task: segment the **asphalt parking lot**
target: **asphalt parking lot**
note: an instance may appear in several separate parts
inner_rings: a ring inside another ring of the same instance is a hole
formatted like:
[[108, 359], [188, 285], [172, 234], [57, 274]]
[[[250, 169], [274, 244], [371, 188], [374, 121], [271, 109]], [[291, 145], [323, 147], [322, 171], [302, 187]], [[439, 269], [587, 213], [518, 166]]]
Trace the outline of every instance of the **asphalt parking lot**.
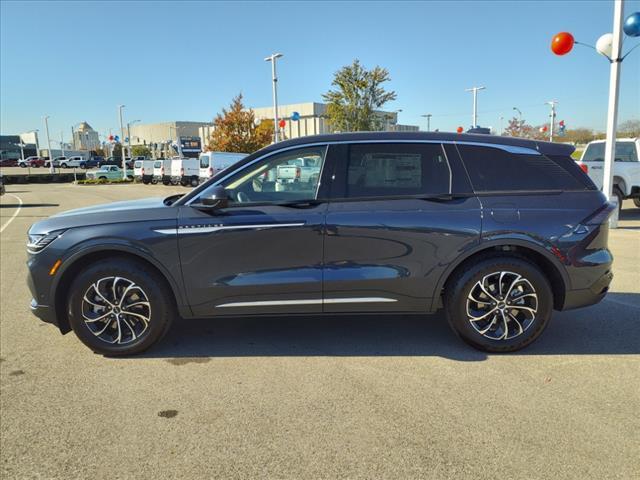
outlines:
[[435, 479], [534, 478], [640, 478], [640, 210], [626, 201], [619, 228], [611, 232], [610, 245], [615, 257], [613, 290], [601, 304], [581, 310], [557, 313], [543, 337], [525, 351], [507, 355], [487, 355], [471, 349], [455, 338], [440, 315], [422, 318], [405, 316], [247, 319], [177, 322], [163, 342], [142, 357], [110, 359], [93, 354], [71, 334], [65, 336], [32, 316], [28, 307], [31, 298], [25, 283], [25, 234], [31, 223], [59, 211], [112, 201], [185, 192], [182, 187], [128, 185], [90, 186], [58, 185], [9, 185], [0, 202], [0, 457], [2, 478], [295, 478], [431, 478]]

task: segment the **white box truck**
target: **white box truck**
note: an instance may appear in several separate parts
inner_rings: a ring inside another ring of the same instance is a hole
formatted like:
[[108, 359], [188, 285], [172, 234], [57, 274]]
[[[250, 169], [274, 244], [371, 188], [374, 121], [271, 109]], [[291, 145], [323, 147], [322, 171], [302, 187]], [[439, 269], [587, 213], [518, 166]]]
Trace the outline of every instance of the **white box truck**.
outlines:
[[248, 155], [244, 153], [212, 152], [206, 152], [199, 155], [199, 181], [202, 183], [208, 180], [216, 174], [234, 164]]

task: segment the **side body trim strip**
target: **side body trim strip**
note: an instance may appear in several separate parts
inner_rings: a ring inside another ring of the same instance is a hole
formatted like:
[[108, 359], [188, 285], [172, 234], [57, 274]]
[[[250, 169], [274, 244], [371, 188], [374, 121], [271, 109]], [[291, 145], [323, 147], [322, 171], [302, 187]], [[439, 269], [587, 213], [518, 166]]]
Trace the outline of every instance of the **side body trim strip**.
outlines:
[[318, 299], [284, 300], [235, 302], [218, 305], [215, 308], [244, 307], [276, 306], [297, 305], [307, 305], [330, 304], [355, 303], [380, 303], [395, 302], [398, 300], [384, 297], [360, 297], [358, 298], [340, 298]]

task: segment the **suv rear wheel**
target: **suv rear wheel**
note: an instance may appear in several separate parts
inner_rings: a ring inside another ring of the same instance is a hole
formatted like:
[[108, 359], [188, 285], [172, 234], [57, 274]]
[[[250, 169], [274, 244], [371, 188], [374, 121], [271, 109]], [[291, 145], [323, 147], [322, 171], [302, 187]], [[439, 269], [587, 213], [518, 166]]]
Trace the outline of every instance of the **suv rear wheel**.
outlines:
[[448, 321], [453, 330], [466, 342], [478, 349], [490, 352], [509, 352], [521, 349], [533, 342], [543, 331], [552, 316], [553, 296], [548, 280], [536, 266], [522, 258], [497, 256], [479, 261], [459, 271], [448, 284], [445, 294], [445, 304]]
[[109, 356], [128, 355], [140, 353], [159, 341], [167, 331], [176, 313], [170, 289], [159, 275], [141, 263], [121, 258], [115, 258], [91, 265], [80, 273], [71, 286], [68, 307], [70, 325], [80, 340], [95, 352]]

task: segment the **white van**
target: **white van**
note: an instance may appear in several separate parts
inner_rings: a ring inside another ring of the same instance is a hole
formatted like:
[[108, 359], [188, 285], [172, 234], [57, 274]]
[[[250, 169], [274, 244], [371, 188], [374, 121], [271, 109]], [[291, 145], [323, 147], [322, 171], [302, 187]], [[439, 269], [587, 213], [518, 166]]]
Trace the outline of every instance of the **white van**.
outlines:
[[153, 172], [152, 183], [163, 183], [164, 185], [168, 185], [171, 183], [170, 172], [171, 159], [158, 159], [153, 162]]
[[175, 185], [180, 184], [186, 186], [190, 185], [194, 187], [199, 184], [199, 158], [179, 158], [177, 159], [172, 159], [171, 166], [171, 183]]
[[142, 181], [142, 183], [147, 184], [151, 183], [153, 178], [154, 160], [135, 160], [134, 165], [134, 177], [136, 181]]
[[206, 152], [199, 155], [199, 179], [200, 183], [207, 181], [216, 174], [234, 164], [248, 155], [244, 153], [212, 152]]

